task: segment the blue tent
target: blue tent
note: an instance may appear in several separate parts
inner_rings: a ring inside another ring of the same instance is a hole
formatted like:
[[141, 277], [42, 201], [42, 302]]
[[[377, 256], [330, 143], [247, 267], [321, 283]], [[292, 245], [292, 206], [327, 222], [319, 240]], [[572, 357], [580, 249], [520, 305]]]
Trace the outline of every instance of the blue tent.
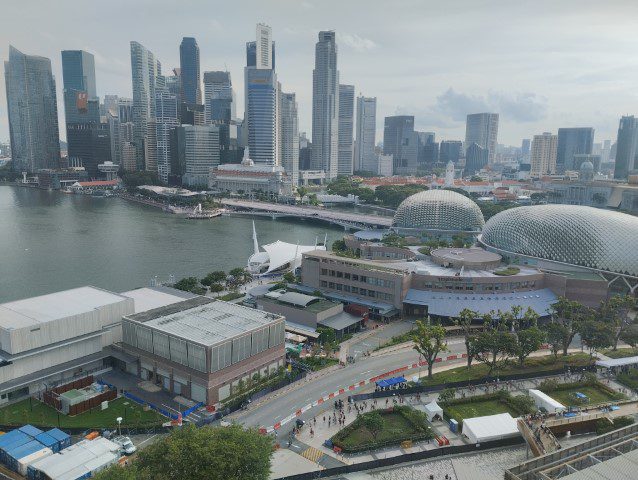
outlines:
[[394, 378], [385, 379], [377, 381], [376, 382], [377, 387], [384, 388], [390, 387], [401, 383], [405, 383], [406, 379], [403, 377], [392, 377]]

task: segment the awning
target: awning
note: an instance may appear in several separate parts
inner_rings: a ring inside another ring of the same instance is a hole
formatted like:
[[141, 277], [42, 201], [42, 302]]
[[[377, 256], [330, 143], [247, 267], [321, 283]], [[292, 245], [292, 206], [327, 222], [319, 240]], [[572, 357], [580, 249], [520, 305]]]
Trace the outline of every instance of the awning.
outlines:
[[288, 332], [308, 337], [313, 339], [317, 339], [320, 334], [313, 329], [309, 327], [293, 323], [286, 320], [285, 325], [285, 331]]
[[338, 314], [333, 316], [326, 319], [320, 320], [317, 323], [323, 326], [331, 328], [338, 331], [359, 323], [362, 321], [362, 317], [350, 314], [346, 312], [342, 312]]
[[638, 356], [632, 356], [634, 357], [629, 357], [613, 359], [596, 361], [596, 365], [606, 368], [618, 367], [623, 366], [634, 365], [638, 364]]
[[299, 245], [278, 241], [262, 246], [269, 256], [269, 265], [268, 272], [274, 271], [289, 263], [291, 264], [293, 268], [295, 267], [294, 263], [301, 260], [301, 254], [319, 249], [318, 247], [313, 245], [309, 246]]
[[476, 311], [480, 315], [499, 311], [509, 311], [514, 306], [520, 306], [526, 311], [528, 307], [541, 316], [547, 316], [551, 310], [551, 305], [557, 301], [556, 295], [548, 289], [522, 292], [486, 294], [478, 294], [426, 291], [410, 289], [404, 300], [404, 304], [428, 306], [428, 314], [446, 317], [457, 317], [462, 310], [466, 308]]
[[[321, 291], [322, 294], [327, 298], [339, 301], [345, 303], [362, 305], [373, 309], [381, 315], [386, 315], [393, 312], [395, 310], [394, 306], [390, 304], [363, 299], [349, 295], [340, 294], [335, 292]], [[299, 291], [308, 293], [312, 293], [318, 289], [316, 289], [303, 285], [291, 285], [291, 287]]]
[[380, 387], [384, 388], [396, 385], [402, 383], [406, 383], [406, 379], [403, 377], [394, 377], [392, 378], [380, 380], [375, 382], [378, 387]]

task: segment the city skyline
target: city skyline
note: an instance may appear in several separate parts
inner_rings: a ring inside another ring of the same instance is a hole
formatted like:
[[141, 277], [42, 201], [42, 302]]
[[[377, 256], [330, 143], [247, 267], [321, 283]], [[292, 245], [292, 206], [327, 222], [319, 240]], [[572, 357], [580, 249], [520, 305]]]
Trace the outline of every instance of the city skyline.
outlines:
[[[250, 16], [240, 15], [240, 7], [226, 6], [222, 15], [203, 3], [193, 2], [201, 7], [196, 15], [188, 14], [189, 10], [166, 4], [155, 12], [148, 12], [158, 23], [148, 22], [161, 28], [146, 29], [134, 22], [146, 5], [127, 5], [130, 16], [112, 15], [118, 22], [117, 36], [109, 36], [110, 13], [87, 17], [63, 38], [55, 34], [72, 3], [63, 2], [54, 10], [30, 8], [36, 34], [28, 38], [10, 22], [1, 35], [0, 51], [6, 60], [9, 42], [27, 54], [50, 57], [57, 83], [59, 122], [64, 124], [60, 50], [83, 49], [96, 56], [97, 94], [102, 98], [107, 94], [131, 97], [128, 41], [137, 40], [161, 59], [167, 72], [179, 65], [179, 44], [183, 36], [196, 37], [201, 49], [201, 71], [228, 69], [235, 78], [235, 92], [243, 92], [244, 45], [254, 37], [254, 25], [260, 21], [271, 26], [278, 46], [278, 75], [287, 90], [296, 92], [299, 106], [299, 130], [311, 133], [313, 48], [318, 30], [336, 30], [339, 51], [341, 81], [355, 85], [355, 94], [378, 97], [378, 118], [398, 114], [415, 115], [415, 129], [437, 132], [438, 140], [463, 139], [464, 115], [488, 110], [500, 114], [499, 143], [515, 145], [537, 133], [565, 127], [592, 126], [596, 131], [596, 142], [615, 137], [620, 116], [634, 113], [630, 106], [635, 97], [628, 79], [634, 77], [636, 68], [629, 60], [637, 42], [629, 35], [632, 15], [627, 9], [637, 7], [627, 2], [611, 2], [602, 13], [590, 4], [580, 4], [577, 13], [573, 9], [575, 2], [563, 2], [553, 9], [551, 18], [540, 17], [542, 9], [496, 2], [487, 2], [500, 7], [498, 20], [487, 17], [490, 8], [460, 1], [449, 11], [434, 3], [405, 2], [406, 8], [382, 11], [380, 6], [354, 2], [340, 6], [343, 15], [332, 16], [316, 2], [284, 5], [253, 5]], [[190, 29], [177, 29], [173, 35], [164, 35], [162, 25], [178, 15]], [[9, 139], [5, 97], [0, 100], [0, 140]], [[579, 28], [555, 29], [551, 26], [565, 21], [568, 15], [572, 24], [596, 26], [594, 30]], [[25, 7], [6, 6], [7, 18], [24, 14]], [[466, 42], [482, 30], [488, 31], [469, 49]], [[453, 32], [442, 29], [453, 18], [457, 27]], [[354, 24], [348, 20], [356, 12], [362, 20]], [[402, 24], [401, 32], [390, 32], [392, 24]], [[238, 112], [243, 112], [243, 98], [238, 94]], [[381, 121], [377, 121], [377, 138], [382, 138]], [[555, 32], [551, 39], [542, 33], [548, 30]], [[481, 51], [481, 61], [476, 61], [476, 51]], [[429, 43], [437, 48], [423, 49]]]

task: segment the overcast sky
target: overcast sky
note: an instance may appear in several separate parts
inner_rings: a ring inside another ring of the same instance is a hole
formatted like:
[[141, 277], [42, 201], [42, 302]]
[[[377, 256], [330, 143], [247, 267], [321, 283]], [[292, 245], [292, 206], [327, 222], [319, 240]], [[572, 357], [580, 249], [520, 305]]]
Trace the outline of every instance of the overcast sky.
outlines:
[[[106, 2], [55, 0], [9, 0], [1, 5], [0, 56], [7, 60], [9, 43], [25, 53], [50, 57], [57, 83], [61, 135], [64, 139], [62, 95], [61, 49], [83, 49], [95, 54], [98, 93], [131, 97], [129, 40], [137, 40], [157, 55], [164, 73], [179, 65], [179, 44], [183, 36], [195, 36], [200, 46], [201, 71], [229, 69], [236, 93], [238, 116], [243, 110], [243, 67], [245, 63], [245, 42], [254, 40], [257, 21], [271, 25], [276, 43], [276, 68], [284, 91], [298, 93], [300, 131], [310, 132], [314, 48], [319, 30], [336, 30], [341, 83], [354, 84], [357, 94], [377, 97], [377, 141], [381, 140], [384, 116], [396, 114], [414, 114], [418, 129], [435, 131], [438, 139], [464, 139], [465, 114], [484, 111], [500, 112], [499, 143], [519, 145], [522, 138], [563, 127], [592, 125], [596, 130], [595, 142], [615, 138], [620, 115], [638, 113], [638, 0], [384, 0], [200, 0], [110, 0]], [[0, 140], [9, 139], [3, 73], [0, 78]]]

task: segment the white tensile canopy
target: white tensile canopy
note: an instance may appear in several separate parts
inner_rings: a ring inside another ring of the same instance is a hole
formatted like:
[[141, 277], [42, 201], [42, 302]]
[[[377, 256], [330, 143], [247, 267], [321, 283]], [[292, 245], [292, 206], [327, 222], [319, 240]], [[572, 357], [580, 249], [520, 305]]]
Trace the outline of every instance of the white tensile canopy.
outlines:
[[262, 246], [268, 255], [269, 259], [269, 267], [267, 272], [275, 271], [289, 263], [292, 270], [300, 265], [302, 253], [313, 251], [319, 249], [325, 249], [325, 247], [312, 245], [308, 246], [298, 245], [280, 241], [276, 241], [276, 242]]
[[426, 405], [425, 404], [424, 410], [427, 416], [428, 420], [429, 421], [433, 421], [432, 420], [437, 414], [442, 420], [443, 418], [443, 409], [434, 401], [433, 401]]
[[529, 389], [529, 394], [534, 400], [536, 407], [540, 408], [544, 408], [547, 412], [552, 413], [556, 413], [564, 411], [566, 407], [551, 397], [539, 390], [533, 389]]
[[495, 415], [471, 418], [463, 420], [462, 433], [467, 436], [471, 443], [478, 443], [505, 438], [515, 437], [520, 435], [516, 421], [509, 413], [504, 413]]

